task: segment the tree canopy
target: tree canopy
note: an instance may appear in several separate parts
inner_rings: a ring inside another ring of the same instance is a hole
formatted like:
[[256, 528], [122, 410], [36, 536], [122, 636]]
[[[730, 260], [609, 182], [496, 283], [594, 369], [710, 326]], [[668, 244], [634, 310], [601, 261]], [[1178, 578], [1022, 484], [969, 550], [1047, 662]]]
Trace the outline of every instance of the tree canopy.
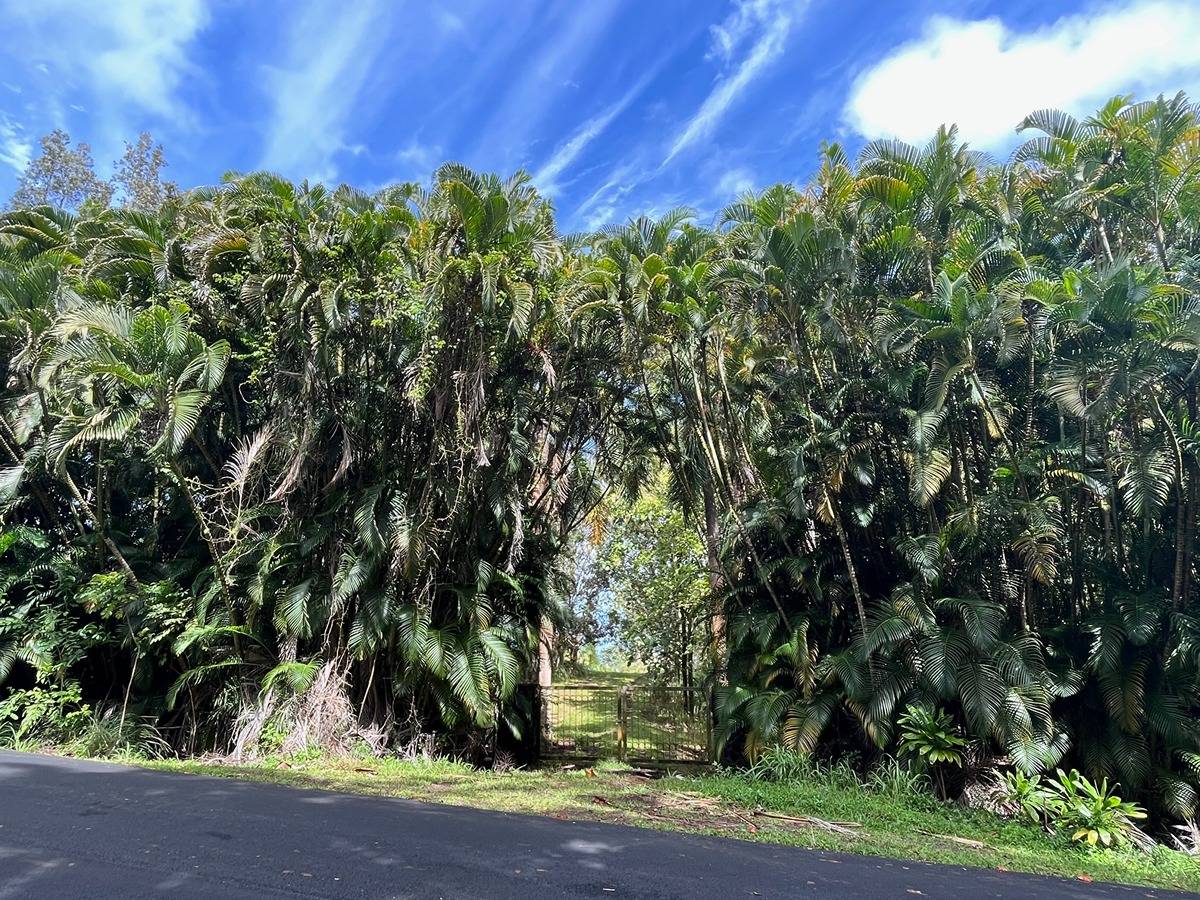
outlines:
[[[704, 593], [687, 600], [710, 656], [720, 735], [730, 753], [752, 755], [773, 742], [822, 753], [877, 753], [895, 747], [910, 710], [939, 708], [971, 744], [971, 755], [1034, 771], [1062, 764], [1117, 781], [1161, 816], [1195, 817], [1200, 780], [1200, 618], [1195, 556], [1200, 440], [1200, 117], [1182, 95], [1140, 102], [1118, 97], [1086, 120], [1043, 109], [1019, 124], [1026, 141], [1004, 162], [970, 150], [948, 126], [921, 148], [890, 140], [868, 144], [853, 163], [839, 145], [824, 146], [814, 179], [737, 198], [706, 228], [684, 209], [577, 238], [558, 233], [552, 206], [521, 172], [506, 179], [444, 164], [428, 185], [404, 184], [370, 194], [256, 173], [111, 209], [64, 189], [39, 195], [0, 218], [1, 502], [0, 680], [153, 723], [184, 751], [260, 740], [267, 711], [287, 707], [308, 731], [389, 739], [426, 729], [456, 740], [517, 725], [513, 688], [532, 671], [542, 621], [561, 620], [577, 536], [608, 497], [631, 505], [662, 477], [663, 507], [643, 511], [656, 539], [684, 528]], [[639, 581], [637, 547], [612, 559]]]

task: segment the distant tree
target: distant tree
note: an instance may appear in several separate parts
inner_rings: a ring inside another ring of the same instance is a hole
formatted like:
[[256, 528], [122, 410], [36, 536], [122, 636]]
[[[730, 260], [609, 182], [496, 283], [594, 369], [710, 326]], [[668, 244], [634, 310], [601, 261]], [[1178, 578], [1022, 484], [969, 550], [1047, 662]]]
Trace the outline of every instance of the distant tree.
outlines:
[[600, 652], [599, 647], [614, 638], [614, 609], [608, 583], [609, 571], [599, 558], [599, 538], [592, 540], [596, 530], [576, 540], [573, 556], [574, 572], [572, 588], [567, 594], [560, 612], [562, 619], [555, 635], [555, 653], [559, 663], [566, 662], [576, 667], [590, 655], [594, 656]]
[[149, 132], [142, 132], [134, 144], [126, 143], [126, 149], [122, 157], [114, 164], [113, 186], [118, 190], [122, 207], [145, 212], [158, 210], [169, 195], [175, 192], [175, 184], [162, 181], [161, 172], [167, 165], [161, 144], [155, 142]]
[[112, 185], [95, 175], [90, 146], [82, 142], [72, 149], [70, 136], [64, 130], [56, 129], [41, 138], [41, 154], [30, 162], [21, 176], [10, 204], [14, 208], [45, 205], [74, 210], [88, 202], [103, 206], [109, 205], [113, 191]]
[[595, 579], [611, 595], [612, 637], [630, 662], [640, 662], [654, 675], [688, 688], [695, 685], [696, 660], [702, 659], [709, 637], [707, 573], [703, 543], [669, 496], [665, 471], [632, 502], [617, 496], [607, 503], [603, 542], [598, 548]]

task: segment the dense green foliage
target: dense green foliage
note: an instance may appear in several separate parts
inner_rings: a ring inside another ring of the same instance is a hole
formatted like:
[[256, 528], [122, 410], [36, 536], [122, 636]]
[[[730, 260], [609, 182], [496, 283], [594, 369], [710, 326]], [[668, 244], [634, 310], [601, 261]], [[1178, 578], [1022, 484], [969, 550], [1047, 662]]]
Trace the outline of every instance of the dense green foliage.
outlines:
[[825, 148], [813, 181], [741, 198], [704, 229], [682, 210], [577, 239], [558, 235], [551, 208], [520, 175], [506, 181], [445, 165], [427, 190], [408, 185], [369, 196], [253, 175], [171, 197], [156, 211], [18, 209], [0, 221], [0, 313], [3, 317], [3, 546], [0, 669], [11, 687], [79, 685], [83, 702], [154, 720], [179, 748], [244, 741], [265, 707], [288, 701], [307, 738], [338, 722], [342, 731], [391, 735], [395, 721], [462, 734], [499, 725], [516, 682], [529, 671], [542, 618], [556, 619], [574, 535], [608, 494], [634, 495], [665, 469], [671, 500], [702, 543], [720, 732], [729, 753], [751, 755], [773, 743], [838, 755], [897, 750], [913, 709], [940, 710], [936, 725], [966, 769], [1005, 760], [1025, 772], [1074, 766], [1095, 783], [1107, 778], [1159, 816], [1194, 817], [1200, 785], [1200, 626], [1195, 551], [1200, 459], [1200, 125], [1184, 96], [1143, 103], [1117, 99], [1086, 121], [1043, 110], [1021, 124], [1031, 137], [1006, 163], [985, 159], [944, 129], [925, 147], [873, 142], [853, 165], [836, 145]]
[[112, 676], [131, 673], [133, 697], [204, 744], [215, 739], [263, 685], [305, 688], [333, 660], [337, 682], [350, 682], [356, 711], [381, 724], [407, 712], [447, 723], [489, 725], [518, 678], [538, 609], [551, 603], [560, 546], [601, 493], [598, 466], [619, 463], [622, 437], [611, 443], [611, 400], [597, 390], [596, 350], [570, 339], [560, 297], [572, 270], [547, 208], [520, 176], [504, 183], [447, 166], [430, 193], [406, 187], [375, 197], [292, 185], [265, 174], [235, 179], [222, 189], [190, 193], [153, 215], [107, 210], [76, 216], [45, 208], [15, 211], [4, 218], [5, 428], [9, 577], [4, 653], [36, 664], [41, 679], [80, 678], [91, 695], [113, 700]]

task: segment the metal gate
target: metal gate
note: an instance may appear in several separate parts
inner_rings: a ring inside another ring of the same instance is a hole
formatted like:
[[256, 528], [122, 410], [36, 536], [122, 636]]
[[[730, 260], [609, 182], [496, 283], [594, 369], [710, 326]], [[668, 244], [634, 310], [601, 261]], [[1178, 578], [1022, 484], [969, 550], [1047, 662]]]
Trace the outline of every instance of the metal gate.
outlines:
[[544, 686], [538, 690], [540, 729], [540, 755], [546, 758], [579, 759], [611, 758], [633, 762], [703, 763], [710, 761], [710, 704], [706, 692], [691, 688], [632, 685], [620, 687], [586, 684]]

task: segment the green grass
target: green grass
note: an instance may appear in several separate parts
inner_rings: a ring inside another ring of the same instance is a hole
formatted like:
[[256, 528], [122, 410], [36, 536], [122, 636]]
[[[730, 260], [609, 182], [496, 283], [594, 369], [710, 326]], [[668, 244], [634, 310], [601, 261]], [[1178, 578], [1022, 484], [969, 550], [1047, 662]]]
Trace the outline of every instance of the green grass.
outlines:
[[562, 673], [561, 680], [556, 673], [555, 683], [567, 686], [574, 685], [595, 685], [613, 688], [618, 688], [634, 684], [646, 678], [646, 673], [634, 670], [617, 671], [609, 670], [588, 669], [584, 668], [573, 672]]
[[241, 765], [185, 760], [126, 760], [136, 765], [168, 771], [247, 779], [298, 787], [327, 789], [367, 795], [394, 797], [513, 812], [548, 815], [560, 818], [598, 818], [596, 796], [607, 791], [626, 799], [650, 794], [650, 783], [633, 784], [626, 767], [613, 763], [598, 764], [594, 769], [555, 771], [514, 769], [503, 773], [477, 770], [466, 764], [447, 760], [414, 760], [335, 758], [314, 759], [294, 758], [275, 758]]
[[[1096, 880], [1148, 885], [1195, 891], [1200, 890], [1200, 861], [1162, 847], [1149, 854], [1134, 850], [1088, 850], [1062, 837], [1051, 836], [1031, 825], [951, 803], [942, 803], [923, 793], [886, 798], [857, 786], [804, 782], [780, 784], [738, 777], [708, 777], [696, 779], [694, 789], [738, 807], [817, 816], [827, 820], [860, 823], [861, 837], [856, 839], [814, 830], [804, 835], [805, 846], [868, 853], [892, 858], [951, 863], [1071, 877], [1085, 876]], [[962, 840], [977, 842], [983, 847], [964, 844]]]
[[[1200, 862], [1164, 848], [1147, 855], [1134, 850], [1086, 850], [1028, 825], [937, 801], [926, 795], [883, 796], [837, 779], [774, 783], [728, 774], [648, 780], [613, 762], [588, 770], [480, 771], [458, 762], [295, 757], [239, 766], [195, 761], [131, 761], [156, 769], [248, 779], [306, 788], [318, 788], [573, 819], [589, 819], [813, 848], [1152, 886], [1200, 891]], [[768, 813], [796, 818], [810, 816], [837, 823], [856, 823], [848, 835], [786, 819], [772, 819]]]

